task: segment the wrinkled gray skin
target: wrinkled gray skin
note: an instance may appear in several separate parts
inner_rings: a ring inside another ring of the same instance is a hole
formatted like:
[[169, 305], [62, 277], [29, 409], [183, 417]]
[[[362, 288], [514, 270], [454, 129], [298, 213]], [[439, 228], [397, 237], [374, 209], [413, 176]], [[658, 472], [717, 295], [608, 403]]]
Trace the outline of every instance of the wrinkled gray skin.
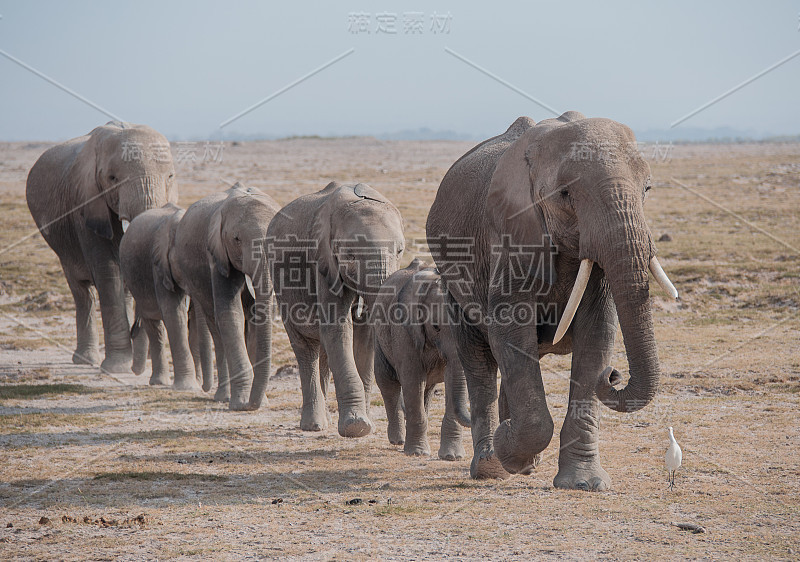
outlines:
[[[275, 201], [260, 190], [237, 183], [226, 191], [203, 198], [189, 207], [177, 227], [172, 264], [174, 277], [190, 296], [197, 320], [206, 324], [212, 336], [216, 355], [219, 384], [214, 399], [218, 401], [229, 401], [230, 410], [258, 409], [262, 403], [270, 374], [272, 328], [271, 323], [272, 285], [265, 261], [263, 243], [269, 223], [280, 207]], [[205, 387], [212, 368], [207, 343], [198, 345]], [[249, 355], [245, 337], [246, 323], [252, 323], [254, 346], [252, 363]], [[246, 284], [245, 275], [250, 276], [255, 293], [253, 302]], [[200, 328], [201, 337], [205, 330]]]
[[[374, 376], [374, 354], [373, 331], [368, 319], [369, 311], [381, 285], [397, 268], [404, 249], [403, 224], [398, 209], [378, 192], [365, 184], [343, 185], [332, 182], [321, 191], [298, 198], [280, 211], [269, 226], [268, 241], [275, 291], [287, 333], [298, 361], [303, 397], [300, 429], [319, 432], [328, 426], [328, 416], [325, 401], [328, 365], [333, 374], [339, 413], [338, 433], [346, 437], [360, 437], [370, 433], [374, 427], [368, 416], [368, 398]], [[359, 296], [365, 302], [361, 316], [357, 318]]]
[[388, 437], [392, 444], [404, 444], [404, 454], [416, 456], [431, 455], [427, 435], [430, 402], [437, 384], [445, 382], [445, 413], [442, 422], [438, 457], [447, 461], [464, 458], [461, 425], [468, 428], [470, 423], [466, 382], [444, 307], [445, 300], [438, 273], [416, 258], [409, 266], [392, 274], [382, 286], [371, 314], [375, 332], [375, 380], [381, 392], [388, 417]]
[[[170, 385], [169, 363], [167, 359], [165, 344], [165, 327], [174, 366], [174, 379], [173, 388], [177, 390], [199, 391], [189, 344], [188, 327], [188, 313], [189, 299], [173, 277], [169, 259], [174, 259], [173, 245], [178, 224], [185, 211], [181, 208], [171, 203], [161, 208], [144, 212], [131, 222], [120, 244], [120, 268], [125, 286], [129, 289], [135, 300], [136, 320], [133, 331], [141, 325], [149, 338], [152, 366], [151, 385]], [[134, 373], [142, 374], [144, 363], [138, 360], [134, 365]]]
[[95, 286], [99, 299], [104, 333], [105, 357], [100, 367], [108, 373], [130, 373], [132, 357], [130, 334], [129, 304], [120, 275], [118, 253], [123, 231], [121, 220], [130, 221], [148, 209], [158, 208], [169, 202], [177, 202], [178, 194], [168, 142], [161, 134], [144, 125], [111, 122], [85, 135], [58, 145], [46, 151], [33, 166], [28, 176], [26, 194], [29, 209], [44, 238], [58, 256], [76, 305], [77, 345], [72, 362], [79, 364], [96, 364], [100, 362], [98, 334], [94, 312], [97, 301], [90, 287]]
[[[428, 242], [460, 321], [455, 330], [470, 397], [474, 451], [470, 474], [475, 478], [506, 477], [508, 473], [530, 473], [552, 438], [554, 426], [546, 402], [538, 358], [549, 353], [572, 354], [569, 406], [560, 436], [559, 471], [553, 482], [556, 487], [596, 490], [609, 489], [612, 480], [600, 464], [598, 449], [599, 407], [596, 398], [617, 411], [636, 411], [651, 401], [657, 390], [660, 373], [649, 298], [648, 263], [656, 251], [642, 210], [651, 170], [635, 148], [635, 137], [628, 127], [607, 119], [588, 119], [575, 111], [538, 123], [520, 117], [504, 134], [483, 142], [456, 162], [444, 177], [426, 223]], [[588, 286], [569, 330], [557, 345], [552, 345], [555, 329], [574, 283], [581, 258], [595, 260]], [[622, 380], [618, 372], [603, 373], [611, 361], [618, 316], [630, 368], [630, 381], [621, 391], [612, 387]], [[514, 306], [538, 304], [536, 323], [490, 321], [498, 306]], [[468, 254], [446, 253], [440, 237], [464, 237], [475, 242]], [[511, 244], [527, 244], [534, 250], [511, 257], [508, 249], [500, 250], [503, 234]], [[576, 156], [574, 149], [589, 146], [592, 158]], [[498, 365], [502, 376], [499, 415], [496, 370]], [[554, 305], [558, 314], [548, 316], [546, 307]]]

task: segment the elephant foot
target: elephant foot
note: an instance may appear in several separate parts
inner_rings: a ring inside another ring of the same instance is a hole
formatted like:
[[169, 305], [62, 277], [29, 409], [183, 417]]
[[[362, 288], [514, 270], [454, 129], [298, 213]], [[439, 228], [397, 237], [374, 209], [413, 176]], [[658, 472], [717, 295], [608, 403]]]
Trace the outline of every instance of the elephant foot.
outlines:
[[213, 400], [217, 402], [226, 402], [230, 401], [230, 390], [226, 387], [218, 387], [218, 388], [214, 396]]
[[175, 390], [179, 391], [200, 392], [200, 387], [194, 377], [188, 378], [180, 378], [180, 379], [176, 377], [172, 387], [174, 391]]
[[328, 426], [328, 419], [327, 410], [324, 403], [319, 403], [317, 404], [310, 404], [302, 409], [301, 416], [300, 427], [302, 431], [312, 431], [317, 432], [325, 430]]
[[100, 355], [97, 349], [90, 349], [84, 350], [78, 349], [73, 353], [72, 360], [73, 364], [80, 365], [96, 365], [100, 363]]
[[431, 452], [429, 444], [426, 438], [425, 440], [419, 441], [410, 440], [406, 441], [404, 448], [404, 454], [408, 456], [430, 456]]
[[229, 411], [248, 411], [252, 410], [250, 407], [249, 400], [247, 399], [243, 400], [232, 395], [229, 404]]
[[149, 385], [154, 386], [168, 386], [172, 383], [168, 372], [153, 372], [151, 376], [149, 381]]
[[438, 457], [443, 460], [452, 461], [458, 460], [464, 458], [466, 453], [462, 443], [460, 441], [441, 442]]
[[146, 359], [141, 362], [138, 358], [134, 358], [131, 369], [135, 375], [141, 375], [145, 372], [146, 368]]
[[117, 356], [106, 356], [101, 365], [101, 370], [107, 373], [114, 374], [126, 374], [131, 373], [132, 358], [130, 354]]
[[537, 453], [534, 457], [532, 463], [527, 465], [516, 473], [524, 475], [529, 475], [533, 473], [534, 469], [540, 464], [543, 457], [543, 453]]
[[522, 438], [513, 431], [510, 419], [502, 422], [496, 429], [494, 437], [494, 446], [497, 456], [505, 470], [512, 474], [531, 474], [542, 458], [541, 453], [548, 445], [552, 436], [552, 426], [548, 432], [540, 433], [536, 436], [526, 435]]
[[387, 432], [388, 438], [391, 444], [396, 445], [403, 445], [405, 442], [405, 431], [400, 427], [396, 427], [388, 426]]
[[588, 462], [576, 462], [569, 464], [560, 464], [558, 472], [553, 482], [555, 488], [582, 490], [587, 491], [604, 491], [610, 489], [611, 485], [611, 479], [607, 472], [595, 461]]
[[475, 454], [472, 460], [470, 468], [470, 474], [471, 478], [479, 480], [484, 479], [506, 479], [511, 476], [503, 467], [498, 458], [495, 456], [493, 451], [489, 451]]
[[341, 436], [354, 438], [366, 436], [372, 432], [374, 427], [371, 421], [365, 414], [350, 412], [340, 412], [338, 427], [338, 431]]
[[229, 410], [236, 411], [246, 411], [250, 410], [250, 387], [242, 389], [240, 388], [232, 389], [230, 397]]

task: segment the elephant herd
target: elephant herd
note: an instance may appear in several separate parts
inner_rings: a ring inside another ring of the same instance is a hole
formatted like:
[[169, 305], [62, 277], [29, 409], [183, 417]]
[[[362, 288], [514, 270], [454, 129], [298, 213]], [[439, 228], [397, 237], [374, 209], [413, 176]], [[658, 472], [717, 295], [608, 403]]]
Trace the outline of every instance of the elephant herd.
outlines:
[[[338, 434], [361, 438], [375, 430], [368, 414], [371, 385], [377, 382], [386, 408], [389, 440], [410, 455], [430, 455], [427, 437], [429, 407], [435, 385], [445, 382], [445, 409], [438, 457], [450, 460], [463, 458], [462, 427], [471, 427], [474, 453], [469, 474], [474, 478], [504, 478], [533, 471], [552, 438], [555, 427], [547, 406], [539, 361], [545, 354], [572, 354], [569, 406], [561, 432], [556, 487], [590, 490], [609, 489], [612, 480], [600, 464], [598, 445], [600, 403], [621, 413], [639, 410], [655, 397], [660, 375], [649, 296], [649, 271], [672, 298], [678, 295], [660, 265], [642, 208], [650, 183], [650, 168], [636, 149], [632, 130], [616, 122], [571, 112], [538, 123], [520, 117], [503, 133], [476, 146], [452, 165], [442, 181], [426, 222], [428, 245], [436, 266], [416, 259], [400, 270], [405, 248], [402, 215], [386, 197], [367, 185], [333, 183], [282, 207], [263, 191], [240, 184], [197, 201], [185, 210], [177, 206], [178, 188], [166, 138], [147, 126], [113, 122], [45, 151], [29, 172], [26, 195], [30, 211], [45, 240], [57, 254], [76, 305], [77, 345], [72, 361], [97, 365], [109, 373], [143, 372], [148, 354], [152, 364], [150, 384], [210, 392], [216, 379], [215, 401], [227, 401], [232, 410], [255, 410], [261, 406], [271, 371], [273, 294], [298, 364], [302, 393], [301, 430], [320, 431], [330, 423], [325, 399], [331, 372], [338, 406]], [[622, 330], [630, 371], [628, 382], [610, 363], [618, 321]], [[106, 356], [100, 361], [95, 291], [100, 304]], [[143, 146], [168, 147], [152, 154], [130, 149]], [[165, 342], [169, 342], [174, 375], [171, 379]]]

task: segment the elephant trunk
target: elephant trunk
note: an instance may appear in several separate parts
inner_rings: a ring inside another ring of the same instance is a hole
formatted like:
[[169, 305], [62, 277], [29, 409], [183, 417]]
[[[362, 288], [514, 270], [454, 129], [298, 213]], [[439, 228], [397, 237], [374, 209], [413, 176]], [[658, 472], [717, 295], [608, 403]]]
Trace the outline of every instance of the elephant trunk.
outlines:
[[390, 265], [385, 258], [381, 258], [380, 262], [376, 267], [369, 269], [365, 276], [364, 282], [358, 284], [356, 291], [358, 295], [364, 299], [364, 310], [370, 312], [373, 308], [379, 293], [380, 288], [389, 276], [397, 269], [396, 264]]
[[256, 360], [253, 366], [254, 378], [249, 401], [248, 409], [253, 410], [259, 409], [263, 401], [271, 373], [272, 321], [273, 315], [272, 298], [273, 290], [267, 267], [258, 267], [252, 278], [254, 282], [256, 294], [255, 311], [253, 318], [256, 325]]
[[167, 203], [166, 184], [164, 178], [153, 175], [147, 175], [136, 178], [132, 178], [119, 186], [118, 213], [119, 217], [128, 221], [132, 221], [138, 215], [148, 210], [161, 207]]
[[451, 412], [458, 423], [465, 428], [471, 427], [471, 416], [469, 410], [469, 398], [465, 374], [455, 346], [455, 337], [446, 321], [440, 321], [442, 344], [440, 352], [447, 362], [444, 375], [446, 410]]
[[452, 412], [457, 422], [462, 426], [466, 428], [471, 427], [471, 419], [468, 407], [468, 395], [465, 374], [456, 356], [455, 361], [448, 360], [445, 372], [445, 399], [446, 409]]
[[648, 269], [652, 253], [652, 247], [647, 228], [642, 219], [636, 231], [644, 233], [637, 237], [620, 237], [610, 237], [603, 246], [606, 250], [606, 259], [600, 259], [610, 286], [623, 336], [630, 372], [630, 378], [625, 388], [618, 390], [611, 386], [621, 378], [618, 372], [608, 368], [601, 376], [596, 389], [597, 396], [607, 407], [620, 412], [634, 412], [646, 406], [655, 396], [659, 383], [660, 371], [649, 296]]

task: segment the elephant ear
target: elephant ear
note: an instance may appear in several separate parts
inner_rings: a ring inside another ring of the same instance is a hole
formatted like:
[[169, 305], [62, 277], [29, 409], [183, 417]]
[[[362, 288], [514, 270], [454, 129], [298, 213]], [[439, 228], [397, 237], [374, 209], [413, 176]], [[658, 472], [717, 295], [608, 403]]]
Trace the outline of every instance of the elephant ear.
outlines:
[[[162, 284], [168, 291], [175, 291], [175, 282], [170, 263], [170, 252], [174, 245], [177, 226], [185, 211], [181, 208], [171, 203], [162, 207], [174, 211], [173, 215], [169, 217], [166, 225], [159, 230], [153, 245], [153, 260], [156, 282]], [[165, 228], [167, 232], [163, 232]]]
[[426, 283], [430, 281], [424, 280], [421, 282], [415, 279], [415, 275], [409, 275], [407, 282], [400, 289], [396, 297], [396, 303], [405, 305], [400, 308], [403, 312], [402, 323], [411, 339], [414, 349], [418, 353], [422, 353], [426, 343], [425, 324], [414, 321], [415, 312], [415, 308], [421, 306], [423, 299], [419, 297], [419, 291], [425, 289], [425, 287], [420, 287], [420, 283]]
[[532, 249], [533, 260], [530, 264], [529, 274], [552, 286], [557, 278], [552, 258], [555, 252], [541, 209], [531, 198], [531, 164], [528, 158], [528, 148], [538, 134], [539, 126], [532, 126], [532, 121], [522, 122], [523, 118], [519, 118], [503, 136], [509, 144], [497, 161], [491, 180], [487, 198], [487, 216], [500, 241], [507, 237], [507, 241], [514, 246], [524, 245]]
[[366, 184], [359, 183], [353, 187], [354, 194], [363, 199], [367, 199], [385, 203], [391, 204], [389, 200], [384, 197], [383, 195], [373, 188]]
[[415, 272], [419, 270], [430, 266], [426, 262], [422, 261], [419, 257], [415, 257], [409, 264], [405, 269], [409, 271]]
[[229, 277], [231, 264], [224, 242], [222, 234], [223, 223], [222, 210], [221, 205], [212, 216], [208, 231], [207, 249], [218, 272], [225, 277]]
[[325, 279], [328, 286], [334, 294], [339, 295], [341, 292], [343, 284], [339, 276], [338, 269], [338, 263], [335, 257], [331, 235], [331, 216], [329, 205], [323, 205], [319, 212], [316, 214], [311, 232], [311, 239], [317, 243], [316, 252], [317, 270]]
[[111, 240], [113, 235], [110, 210], [106, 202], [102, 188], [98, 181], [97, 158], [97, 146], [104, 134], [103, 128], [99, 127], [91, 132], [87, 140], [75, 159], [70, 169], [69, 180], [75, 195], [75, 204], [80, 207], [80, 215], [87, 229], [104, 239]]

